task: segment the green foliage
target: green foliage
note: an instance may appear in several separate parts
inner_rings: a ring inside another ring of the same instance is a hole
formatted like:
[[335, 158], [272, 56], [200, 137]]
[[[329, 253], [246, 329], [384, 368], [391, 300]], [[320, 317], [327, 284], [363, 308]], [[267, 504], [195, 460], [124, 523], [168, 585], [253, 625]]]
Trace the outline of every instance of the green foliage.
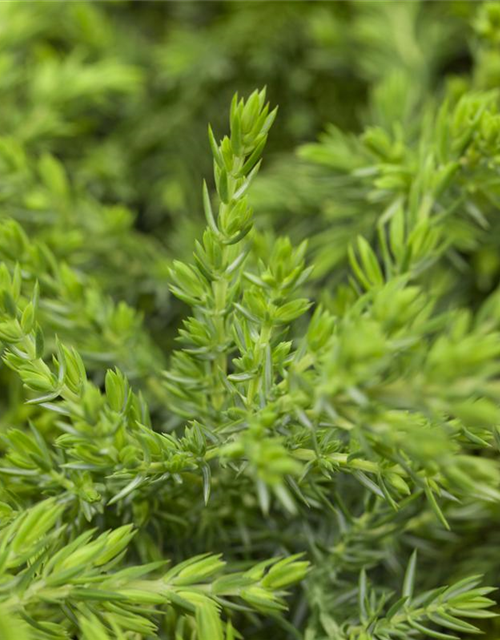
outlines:
[[307, 640], [469, 639], [478, 633], [496, 640], [500, 498], [500, 263], [499, 259], [500, 14], [496, 3], [443, 3], [37, 3], [0, 5], [0, 87], [4, 107], [0, 116], [0, 404], [0, 638], [7, 640], [252, 640], [300, 638]]

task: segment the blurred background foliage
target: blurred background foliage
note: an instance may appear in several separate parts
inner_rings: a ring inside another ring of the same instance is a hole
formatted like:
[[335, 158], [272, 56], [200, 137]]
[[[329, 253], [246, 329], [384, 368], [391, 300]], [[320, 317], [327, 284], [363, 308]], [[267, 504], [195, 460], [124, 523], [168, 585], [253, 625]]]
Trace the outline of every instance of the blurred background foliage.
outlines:
[[[487, 58], [484, 48], [470, 52], [474, 33], [471, 18], [478, 6], [467, 3], [248, 2], [74, 3], [1, 4], [0, 60], [3, 107], [0, 119], [2, 142], [2, 201], [20, 219], [36, 226], [56, 255], [79, 261], [78, 267], [96, 270], [109, 290], [132, 300], [141, 294], [162, 305], [164, 265], [157, 251], [157, 242], [165, 249], [165, 259], [191, 250], [191, 228], [201, 223], [199, 186], [203, 175], [211, 173], [205, 122], [210, 121], [216, 131], [221, 129], [225, 108], [236, 89], [243, 95], [266, 83], [271, 101], [280, 105], [280, 116], [270, 141], [267, 163], [254, 197], [261, 209], [260, 227], [275, 230], [292, 219], [298, 235], [335, 220], [331, 202], [337, 190], [332, 172], [318, 172], [318, 157], [307, 163], [297, 159], [297, 146], [314, 139], [328, 123], [357, 135], [369, 124], [392, 126], [397, 115], [409, 120], [422, 101], [443, 92], [449, 75], [480, 84], [494, 84], [494, 59], [469, 79], [475, 57]], [[383, 87], [391, 82], [404, 100], [379, 99]], [[110, 250], [110, 235], [121, 234], [120, 252]], [[45, 160], [48, 153], [61, 163], [64, 171]], [[413, 119], [413, 130], [419, 128], [419, 119]]]
[[[500, 72], [496, 19], [477, 2], [425, 2], [421, 3], [296, 2], [38, 3], [1, 3], [0, 88], [4, 104], [0, 116], [0, 153], [2, 214], [19, 220], [59, 257], [99, 279], [105, 291], [144, 310], [159, 340], [170, 340], [164, 324], [176, 318], [176, 304], [167, 303], [165, 276], [172, 257], [187, 256], [202, 223], [200, 182], [211, 171], [205, 123], [221, 131], [226, 106], [235, 90], [247, 95], [255, 86], [267, 85], [271, 102], [280, 104], [280, 115], [270, 140], [266, 162], [251, 197], [259, 212], [258, 225], [263, 252], [283, 228], [296, 240], [308, 237], [317, 283], [338, 281], [345, 273], [347, 244], [360, 233], [370, 235], [382, 213], [410, 188], [408, 176], [416, 167], [418, 149], [428, 132], [435, 108], [447, 95], [454, 102], [468, 89], [495, 88]], [[457, 229], [459, 249], [473, 265], [470, 295], [489, 286], [499, 267], [493, 252], [484, 247], [478, 256], [464, 229]], [[373, 190], [374, 175], [385, 174], [385, 185]]]
[[[145, 310], [157, 331], [163, 332], [165, 322], [176, 315], [175, 305], [167, 304], [165, 276], [171, 258], [188, 254], [202, 221], [199, 184], [211, 172], [205, 123], [221, 131], [225, 109], [235, 90], [247, 95], [255, 86], [267, 85], [271, 101], [280, 105], [280, 115], [270, 141], [266, 164], [253, 190], [263, 251], [283, 227], [297, 240], [309, 237], [309, 250], [315, 261], [317, 281], [342, 276], [348, 242], [359, 233], [368, 233], [397, 192], [373, 193], [373, 171], [407, 171], [414, 158], [427, 113], [448, 93], [455, 99], [468, 88], [493, 88], [500, 73], [495, 25], [476, 2], [359, 3], [355, 2], [234, 2], [100, 3], [3, 3], [1, 7], [0, 80], [3, 104], [0, 120], [1, 211], [28, 226], [58, 256], [100, 279], [104, 290]], [[495, 260], [490, 256], [474, 256], [485, 285]], [[392, 168], [375, 145], [394, 145]], [[306, 146], [320, 135], [320, 144]]]

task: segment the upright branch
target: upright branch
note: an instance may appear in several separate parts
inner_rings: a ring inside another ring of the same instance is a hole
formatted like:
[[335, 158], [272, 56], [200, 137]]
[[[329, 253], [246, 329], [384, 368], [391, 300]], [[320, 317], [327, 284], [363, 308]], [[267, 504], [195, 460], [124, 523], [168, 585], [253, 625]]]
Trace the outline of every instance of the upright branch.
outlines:
[[276, 116], [277, 108], [271, 111], [265, 102], [266, 91], [255, 91], [246, 101], [235, 95], [230, 109], [230, 136], [225, 136], [219, 144], [209, 126], [209, 138], [214, 160], [214, 175], [219, 204], [218, 211], [214, 212], [207, 184], [203, 183], [203, 203], [207, 224], [202, 243], [196, 242], [195, 265], [187, 265], [178, 261], [173, 262], [171, 291], [192, 307], [194, 315], [185, 322], [185, 327], [180, 333], [180, 339], [186, 348], [174, 355], [171, 371], [167, 373], [168, 386], [176, 397], [186, 401], [177, 407], [181, 414], [191, 417], [189, 394], [194, 391], [199, 404], [192, 404], [198, 414], [200, 405], [215, 418], [223, 406], [225, 398], [225, 379], [228, 367], [228, 354], [233, 344], [229, 321], [235, 300], [239, 294], [244, 263], [247, 253], [244, 241], [253, 226], [252, 210], [248, 203], [247, 192], [261, 165], [261, 155], [266, 144], [268, 133]]

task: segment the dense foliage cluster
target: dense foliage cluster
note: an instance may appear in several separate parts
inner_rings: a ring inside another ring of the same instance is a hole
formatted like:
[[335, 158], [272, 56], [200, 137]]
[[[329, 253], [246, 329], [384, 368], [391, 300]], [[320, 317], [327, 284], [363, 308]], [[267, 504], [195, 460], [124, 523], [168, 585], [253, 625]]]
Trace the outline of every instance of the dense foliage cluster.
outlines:
[[500, 4], [453, 0], [449, 2], [342, 2], [0, 3], [0, 389], [0, 640], [370, 640], [499, 638], [498, 606], [500, 523]]

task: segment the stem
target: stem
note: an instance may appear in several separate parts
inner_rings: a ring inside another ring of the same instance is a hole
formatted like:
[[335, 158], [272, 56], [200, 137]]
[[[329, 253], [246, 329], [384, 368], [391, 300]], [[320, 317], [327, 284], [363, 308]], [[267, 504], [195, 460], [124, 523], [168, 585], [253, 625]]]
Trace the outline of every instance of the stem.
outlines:
[[[214, 409], [218, 411], [223, 407], [225, 395], [225, 388], [222, 380], [227, 374], [227, 355], [222, 348], [226, 341], [226, 319], [227, 294], [229, 286], [228, 278], [225, 272], [228, 266], [228, 247], [225, 245], [221, 245], [221, 276], [213, 283], [214, 301], [214, 322], [216, 330], [216, 356], [213, 364], [214, 390], [212, 396], [212, 401]], [[238, 186], [237, 180], [229, 173], [228, 180], [228, 188], [231, 198]], [[236, 174], [243, 164], [245, 158], [234, 158], [234, 165], [233, 170]], [[226, 207], [229, 206], [221, 202], [219, 212], [219, 218]]]
[[[228, 286], [228, 282], [224, 274], [213, 284], [214, 298], [214, 321], [217, 341], [216, 346], [217, 352], [216, 357], [213, 363], [214, 389], [212, 398], [214, 409], [219, 410], [222, 408], [224, 400], [224, 385], [221, 378], [227, 374], [227, 356], [222, 349], [226, 339], [225, 313], [226, 315], [226, 302]], [[222, 262], [224, 266], [226, 262], [227, 247], [222, 247]]]
[[262, 380], [261, 372], [264, 361], [265, 348], [270, 340], [272, 332], [272, 324], [267, 323], [262, 326], [259, 338], [255, 346], [258, 354], [258, 370], [256, 375], [249, 383], [247, 395], [247, 408], [250, 407], [256, 394], [260, 391]]

